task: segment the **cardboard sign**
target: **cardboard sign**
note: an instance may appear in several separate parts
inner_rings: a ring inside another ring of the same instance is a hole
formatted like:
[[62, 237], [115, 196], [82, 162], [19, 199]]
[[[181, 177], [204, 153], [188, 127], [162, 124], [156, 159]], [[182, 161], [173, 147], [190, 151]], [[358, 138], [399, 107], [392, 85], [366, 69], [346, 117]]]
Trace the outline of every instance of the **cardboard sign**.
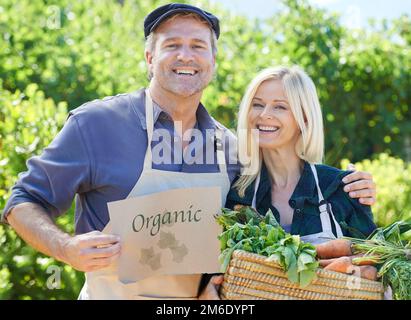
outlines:
[[221, 191], [219, 187], [177, 189], [108, 203], [109, 214], [112, 225], [112, 233], [120, 236], [122, 249], [119, 261], [119, 280], [124, 283], [131, 283], [155, 275], [214, 273], [219, 272], [220, 266], [218, 261], [219, 251], [219, 242], [217, 238], [221, 232], [221, 228], [215, 221], [214, 215], [219, 213], [221, 206]]

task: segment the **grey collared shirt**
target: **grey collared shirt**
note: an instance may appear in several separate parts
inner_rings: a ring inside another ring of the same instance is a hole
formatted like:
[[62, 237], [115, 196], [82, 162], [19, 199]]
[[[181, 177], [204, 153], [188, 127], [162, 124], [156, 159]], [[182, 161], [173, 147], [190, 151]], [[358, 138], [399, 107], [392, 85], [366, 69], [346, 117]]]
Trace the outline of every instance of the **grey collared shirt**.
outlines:
[[[63, 128], [48, 147], [44, 149], [41, 155], [33, 157], [27, 161], [28, 171], [21, 173], [3, 212], [3, 219], [17, 203], [34, 202], [44, 207], [51, 216], [55, 217], [64, 213], [69, 209], [74, 198], [76, 199], [75, 220], [75, 229], [77, 234], [103, 229], [110, 219], [106, 203], [126, 198], [141, 175], [147, 144], [147, 137], [144, 101], [144, 88], [134, 92], [89, 102], [72, 111]], [[160, 138], [158, 141], [153, 140], [151, 146], [153, 153], [153, 169], [193, 173], [204, 172], [219, 172], [217, 161], [207, 164], [205, 152], [192, 156], [189, 162], [183, 159], [174, 159], [174, 143]], [[206, 137], [206, 131], [213, 130], [219, 126], [225, 133], [224, 145], [235, 146], [235, 136], [210, 116], [204, 107], [200, 103], [196, 115], [197, 121], [195, 127], [204, 134], [204, 148], [210, 137]], [[154, 103], [154, 129], [169, 133], [174, 138], [174, 124], [170, 116]], [[240, 171], [235, 148], [224, 148], [226, 157], [228, 174], [231, 182]], [[171, 163], [156, 163], [155, 151], [161, 142], [163, 153], [169, 151], [172, 156]]]

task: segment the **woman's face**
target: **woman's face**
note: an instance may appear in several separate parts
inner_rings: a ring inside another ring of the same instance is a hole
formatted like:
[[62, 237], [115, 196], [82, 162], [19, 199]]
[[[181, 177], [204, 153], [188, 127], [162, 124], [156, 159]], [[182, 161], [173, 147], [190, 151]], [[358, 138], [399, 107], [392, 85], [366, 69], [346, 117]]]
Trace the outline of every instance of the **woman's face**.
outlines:
[[265, 80], [259, 87], [252, 101], [252, 105], [248, 116], [249, 126], [252, 129], [257, 129], [259, 134], [259, 147], [265, 149], [276, 149], [287, 146], [294, 147], [300, 134], [300, 130], [289, 106], [283, 86], [282, 80]]

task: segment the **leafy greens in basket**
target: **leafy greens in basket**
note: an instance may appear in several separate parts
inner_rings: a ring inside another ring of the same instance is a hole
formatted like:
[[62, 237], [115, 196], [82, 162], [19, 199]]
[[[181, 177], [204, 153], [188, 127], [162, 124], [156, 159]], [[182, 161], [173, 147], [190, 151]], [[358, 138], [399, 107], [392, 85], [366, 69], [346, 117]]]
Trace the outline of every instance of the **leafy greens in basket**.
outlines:
[[309, 285], [316, 277], [316, 270], [319, 264], [316, 258], [316, 248], [312, 245], [301, 241], [299, 236], [286, 233], [278, 223], [270, 209], [264, 217], [250, 207], [244, 206], [236, 210], [231, 210], [223, 208], [221, 214], [216, 216], [217, 222], [223, 227], [223, 231], [219, 237], [221, 250], [220, 261], [222, 265], [221, 271], [226, 273], [233, 251], [236, 250], [241, 250], [266, 256], [268, 261], [273, 261], [279, 264], [286, 273], [289, 280], [294, 283], [298, 283], [302, 287]]
[[411, 300], [411, 242], [402, 239], [403, 235], [407, 232], [411, 230], [411, 225], [410, 221], [397, 221], [386, 227], [377, 228], [367, 239], [357, 239], [349, 238], [353, 243], [352, 248], [354, 252], [363, 254], [365, 256], [353, 259], [354, 264], [364, 261], [371, 261], [376, 265], [379, 270], [378, 274], [382, 277], [383, 285], [390, 285], [393, 291], [393, 297], [397, 300]]

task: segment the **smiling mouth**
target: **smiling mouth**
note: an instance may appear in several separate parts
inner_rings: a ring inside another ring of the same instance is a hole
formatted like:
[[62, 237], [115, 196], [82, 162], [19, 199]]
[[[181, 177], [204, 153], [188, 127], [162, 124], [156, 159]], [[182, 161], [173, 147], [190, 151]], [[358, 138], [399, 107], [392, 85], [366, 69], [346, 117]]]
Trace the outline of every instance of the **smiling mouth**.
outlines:
[[181, 69], [173, 69], [173, 72], [178, 75], [181, 76], [193, 76], [197, 74], [199, 72], [195, 70]]
[[257, 128], [260, 132], [275, 132], [279, 130], [279, 127], [273, 126], [266, 126], [258, 125]]

